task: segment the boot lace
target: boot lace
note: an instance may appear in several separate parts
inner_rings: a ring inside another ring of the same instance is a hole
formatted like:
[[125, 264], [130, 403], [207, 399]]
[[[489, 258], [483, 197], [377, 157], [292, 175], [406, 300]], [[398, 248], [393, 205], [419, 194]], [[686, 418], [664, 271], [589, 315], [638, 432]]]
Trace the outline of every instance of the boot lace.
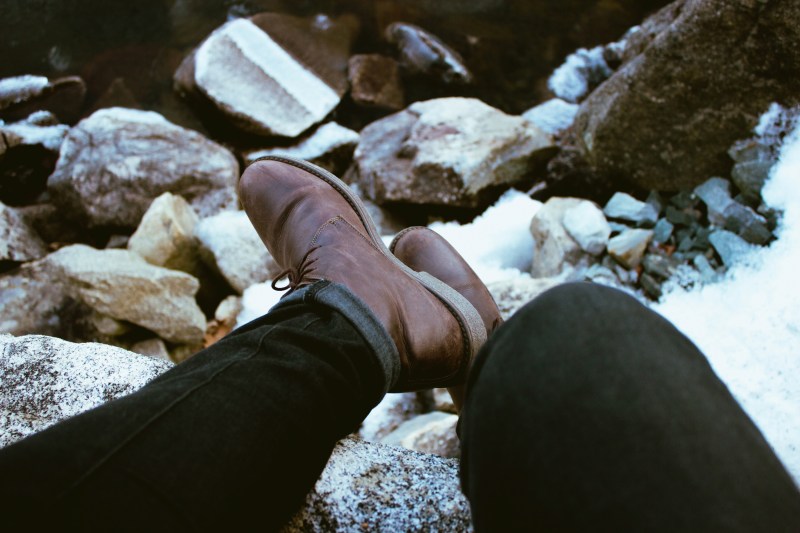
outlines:
[[[314, 271], [313, 265], [318, 258], [309, 259], [309, 256], [320, 247], [315, 245], [307, 251], [297, 267], [291, 267], [284, 270], [277, 275], [272, 281], [271, 286], [275, 291], [284, 291], [288, 290], [292, 291], [314, 279], [308, 276]], [[284, 286], [279, 286], [278, 282], [285, 277], [288, 277], [288, 284]]]

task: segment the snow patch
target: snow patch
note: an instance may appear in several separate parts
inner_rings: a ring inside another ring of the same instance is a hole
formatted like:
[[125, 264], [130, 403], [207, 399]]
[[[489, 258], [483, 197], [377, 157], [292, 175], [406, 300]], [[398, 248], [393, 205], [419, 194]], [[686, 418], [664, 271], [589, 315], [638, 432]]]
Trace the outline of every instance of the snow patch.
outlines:
[[610, 76], [613, 72], [604, 59], [604, 47], [598, 46], [591, 49], [582, 48], [567, 57], [564, 63], [554, 71], [548, 81], [548, 87], [557, 97], [572, 103], [576, 103], [583, 99], [596, 86]]
[[2, 108], [21, 102], [29, 98], [37, 96], [49, 83], [47, 78], [42, 76], [25, 75], [0, 79], [0, 108]]
[[273, 155], [289, 156], [306, 160], [314, 160], [344, 146], [357, 144], [360, 137], [359, 133], [332, 121], [321, 126], [310, 136], [297, 145], [283, 148], [273, 148], [255, 151], [247, 154], [247, 161], [251, 163], [261, 157]]
[[579, 109], [579, 104], [571, 103], [559, 98], [554, 98], [530, 109], [522, 114], [522, 117], [532, 122], [542, 130], [552, 135], [562, 132], [571, 126]]

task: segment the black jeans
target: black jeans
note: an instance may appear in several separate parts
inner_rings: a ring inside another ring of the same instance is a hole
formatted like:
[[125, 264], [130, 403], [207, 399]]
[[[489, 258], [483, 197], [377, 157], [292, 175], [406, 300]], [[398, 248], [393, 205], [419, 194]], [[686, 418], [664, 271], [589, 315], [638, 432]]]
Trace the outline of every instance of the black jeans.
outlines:
[[[580, 283], [557, 288], [529, 304], [499, 330], [483, 350], [470, 377], [469, 394], [463, 420], [462, 480], [479, 531], [576, 529], [800, 531], [800, 493], [761, 435], [722, 385], [697, 349], [670, 325], [621, 292]], [[310, 292], [283, 304], [134, 393], [59, 424], [0, 451], [0, 520], [6, 527], [47, 524], [64, 531], [66, 523], [84, 530], [116, 530], [277, 529], [295, 512], [323, 468], [337, 439], [353, 431], [388, 389], [385, 355], [376, 354], [376, 340], [350, 309], [339, 309]]]

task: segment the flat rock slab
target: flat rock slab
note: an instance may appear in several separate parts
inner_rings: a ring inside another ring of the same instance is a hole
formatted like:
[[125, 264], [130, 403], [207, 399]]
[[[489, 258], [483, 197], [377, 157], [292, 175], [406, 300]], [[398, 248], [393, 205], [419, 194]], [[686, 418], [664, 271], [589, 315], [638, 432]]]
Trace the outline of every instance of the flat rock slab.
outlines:
[[[336, 447], [324, 471], [307, 498], [304, 506], [285, 528], [285, 532], [375, 531], [472, 531], [468, 501], [459, 490], [458, 461], [351, 438], [343, 439]], [[172, 364], [157, 358], [139, 355], [119, 348], [93, 343], [75, 344], [50, 337], [0, 335], [0, 446], [5, 446], [57, 422], [107, 401], [131, 393], [170, 368]]]
[[120, 108], [108, 108], [96, 112], [72, 129], [62, 145], [58, 165], [47, 183], [52, 196], [66, 212], [92, 226], [135, 228], [154, 199], [167, 191], [183, 196], [202, 217], [236, 207], [236, 185], [239, 174], [238, 162], [231, 152], [196, 132], [176, 126], [157, 113]]
[[323, 119], [338, 105], [347, 89], [347, 66], [351, 43], [355, 35], [355, 22], [349, 17], [330, 19], [324, 16], [304, 18], [272, 13], [263, 13], [248, 19], [238, 19], [227, 23], [216, 30], [183, 63], [175, 75], [178, 86], [186, 92], [202, 95], [235, 125], [249, 132], [265, 135], [295, 137]]
[[518, 181], [530, 172], [538, 158], [549, 154], [554, 146], [552, 137], [525, 119], [508, 115], [476, 99], [452, 97], [418, 102], [400, 112], [375, 122], [364, 128], [354, 155], [359, 183], [364, 194], [378, 203], [396, 202], [463, 207], [478, 207], [492, 200], [481, 197], [484, 191]]

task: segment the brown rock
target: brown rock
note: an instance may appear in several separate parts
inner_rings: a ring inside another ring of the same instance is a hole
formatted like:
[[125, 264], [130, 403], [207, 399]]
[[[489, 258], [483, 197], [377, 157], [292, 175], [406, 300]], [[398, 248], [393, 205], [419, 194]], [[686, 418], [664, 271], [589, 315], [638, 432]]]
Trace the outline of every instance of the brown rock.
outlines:
[[627, 62], [583, 103], [576, 119], [574, 130], [579, 149], [594, 170], [605, 177], [620, 177], [644, 189], [673, 190], [692, 187], [715, 175], [727, 175], [732, 163], [725, 152], [735, 140], [746, 137], [771, 102], [779, 101], [790, 104], [800, 102], [800, 15], [800, 4], [792, 0], [717, 2], [702, 0], [679, 0], [648, 20], [639, 32], [640, 37], [631, 37]]
[[348, 66], [348, 76], [351, 87], [351, 97], [355, 103], [367, 106], [398, 110], [404, 106], [404, 96], [397, 62], [391, 58], [377, 54], [366, 54], [351, 56]]
[[[32, 76], [24, 76], [12, 79], [24, 81], [20, 78], [25, 78], [33, 82], [32, 84], [14, 83], [15, 88], [20, 90], [8, 94], [0, 88], [0, 120], [11, 122], [24, 119], [34, 112], [42, 110], [50, 111], [64, 123], [73, 123], [79, 118], [86, 94], [86, 86], [82, 79], [76, 76], [72, 76], [58, 79], [49, 82], [44, 78]], [[35, 83], [35, 79], [44, 80], [44, 83]]]

